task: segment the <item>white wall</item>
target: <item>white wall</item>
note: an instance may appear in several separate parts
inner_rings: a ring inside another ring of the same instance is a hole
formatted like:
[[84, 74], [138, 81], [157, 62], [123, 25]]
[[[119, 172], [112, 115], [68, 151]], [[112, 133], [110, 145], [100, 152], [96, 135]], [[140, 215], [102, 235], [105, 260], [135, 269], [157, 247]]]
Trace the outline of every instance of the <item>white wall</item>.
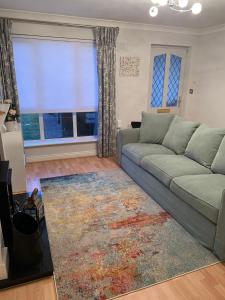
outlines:
[[[43, 14], [23, 12], [8, 11], [0, 10], [0, 16], [30, 19], [31, 20], [42, 20], [66, 23], [88, 25], [95, 25], [116, 26], [120, 27], [120, 31], [117, 44], [117, 58], [116, 91], [117, 119], [121, 120], [122, 127], [126, 128], [132, 120], [140, 120], [142, 111], [148, 110], [149, 96], [150, 74], [150, 68], [151, 46], [156, 45], [184, 46], [190, 48], [188, 60], [188, 71], [191, 64], [191, 55], [195, 52], [198, 39], [198, 33], [181, 28], [177, 28], [154, 26], [100, 20], [77, 18], [62, 16]], [[94, 39], [93, 30], [89, 28], [77, 28], [64, 26], [35, 24], [15, 22], [13, 26], [13, 33], [22, 35], [25, 34], [41, 36], [45, 36], [67, 38], [77, 38]], [[42, 147], [26, 149], [26, 153], [32, 161], [32, 155], [36, 156], [49, 157], [51, 154], [53, 158], [60, 154], [80, 152], [80, 146], [75, 143], [71, 149], [71, 145]], [[140, 58], [140, 73], [139, 77], [119, 77], [119, 60], [120, 56], [136, 56]], [[96, 143], [90, 143], [82, 145], [82, 152], [89, 151], [90, 147], [92, 152]], [[187, 94], [188, 86], [186, 84], [184, 94], [184, 102]], [[186, 82], [189, 82], [189, 74], [187, 71], [186, 78]]]
[[[117, 119], [122, 120], [122, 127], [127, 127], [132, 120], [140, 121], [141, 117], [141, 112], [147, 110], [149, 105], [150, 78], [151, 72], [150, 68], [151, 48], [152, 45], [159, 45], [182, 46], [189, 47], [189, 54], [187, 60], [187, 71], [189, 68], [192, 51], [196, 51], [196, 47], [198, 36], [190, 34], [177, 33], [173, 32], [163, 32], [159, 31], [125, 29], [121, 28], [117, 44], [117, 75], [116, 79], [117, 89]], [[139, 77], [119, 77], [119, 60], [120, 56], [135, 56], [140, 57], [140, 73]], [[184, 98], [183, 100], [185, 104], [185, 100], [187, 93], [188, 87], [185, 83]], [[185, 82], [189, 80], [189, 72], [186, 72]]]
[[96, 155], [96, 143], [92, 142], [87, 142], [89, 143], [66, 144], [46, 146], [35, 147], [31, 148], [27, 148], [25, 149], [26, 157], [27, 162], [44, 161], [48, 160], [65, 159], [75, 157], [89, 156], [93, 156]]
[[[96, 20], [84, 19], [34, 13], [2, 12], [0, 10], [0, 15], [15, 17], [23, 17], [27, 19], [53, 21], [65, 23], [79, 23], [83, 25], [90, 24], [97, 25], [116, 26], [120, 26], [120, 31], [117, 44], [117, 58], [116, 91], [117, 119], [121, 120], [122, 127], [124, 128], [128, 126], [132, 120], [140, 120], [141, 116], [141, 112], [147, 110], [149, 99], [150, 69], [151, 45], [155, 44], [164, 45], [173, 45], [190, 47], [190, 49], [195, 48], [199, 36], [183, 29], [154, 27], [142, 25], [117, 22], [112, 22]], [[93, 29], [88, 28], [72, 27], [52, 25], [44, 25], [40, 24], [15, 22], [13, 25], [13, 34], [45, 36], [53, 37], [68, 38], [94, 39]], [[87, 144], [79, 144], [59, 146], [49, 146], [34, 148], [26, 148], [25, 151], [29, 161], [45, 159], [64, 157], [66, 152], [67, 157], [74, 156], [80, 156], [83, 151], [84, 156], [89, 153], [96, 153], [96, 143], [89, 143]], [[119, 77], [119, 60], [120, 56], [136, 56], [140, 58], [140, 73], [139, 77]]]
[[194, 89], [194, 94], [188, 96], [185, 114], [187, 118], [203, 122], [214, 127], [225, 127], [225, 29], [220, 31], [206, 34], [199, 36], [197, 51], [193, 57], [192, 64], [192, 76], [190, 84]]
[[[198, 35], [182, 30], [177, 30], [174, 28], [166, 28], [145, 26], [116, 22], [112, 22], [104, 25], [113, 26], [119, 26], [120, 30], [117, 42], [117, 50], [116, 48], [117, 60], [116, 87], [116, 107], [117, 119], [121, 120], [122, 127], [125, 128], [129, 125], [132, 120], [140, 120], [142, 111], [146, 111], [148, 109], [150, 85], [150, 71], [151, 45], [185, 46], [190, 48], [190, 54], [195, 49], [198, 39]], [[31, 35], [69, 38], [94, 39], [93, 29], [87, 28], [78, 28], [63, 26], [20, 23], [15, 22], [13, 26], [13, 33], [19, 35], [24, 34]], [[119, 77], [119, 64], [120, 56], [136, 56], [140, 58], [140, 75], [137, 77]], [[82, 25], [88, 24], [89, 19], [82, 19]], [[189, 55], [187, 62], [187, 67], [190, 65], [191, 55]], [[184, 94], [184, 103], [187, 92], [187, 85]], [[102, 25], [95, 20], [96, 25]], [[188, 71], [186, 74], [186, 79], [188, 79]]]

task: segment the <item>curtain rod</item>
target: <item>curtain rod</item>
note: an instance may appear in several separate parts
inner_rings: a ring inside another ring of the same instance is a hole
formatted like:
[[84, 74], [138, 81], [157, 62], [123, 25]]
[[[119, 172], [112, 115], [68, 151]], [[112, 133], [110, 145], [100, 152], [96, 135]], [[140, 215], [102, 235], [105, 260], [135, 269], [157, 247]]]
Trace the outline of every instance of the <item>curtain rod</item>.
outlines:
[[33, 20], [18, 18], [11, 18], [9, 19], [15, 22], [28, 23], [40, 24], [47, 25], [64, 26], [71, 27], [75, 27], [86, 28], [92, 29], [96, 27], [97, 26], [89, 25], [76, 24], [70, 23], [64, 23], [52, 21], [45, 21]]

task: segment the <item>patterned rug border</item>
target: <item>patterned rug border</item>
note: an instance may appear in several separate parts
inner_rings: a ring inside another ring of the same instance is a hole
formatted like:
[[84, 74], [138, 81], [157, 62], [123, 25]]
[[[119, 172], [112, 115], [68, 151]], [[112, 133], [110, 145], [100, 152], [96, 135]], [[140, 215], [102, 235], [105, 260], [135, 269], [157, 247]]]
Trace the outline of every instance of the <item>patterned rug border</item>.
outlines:
[[[119, 299], [119, 298], [144, 290], [154, 286], [162, 284], [173, 280], [177, 278], [185, 276], [189, 274], [194, 273], [196, 272], [207, 268], [218, 264], [225, 263], [225, 261], [219, 261], [214, 263], [213, 263], [191, 271], [183, 273], [168, 279], [154, 283], [152, 284], [139, 289], [134, 290], [124, 294], [120, 294], [120, 295], [107, 299], [110, 300]], [[55, 276], [55, 271], [53, 274], [53, 278], [56, 294], [56, 298], [57, 300], [59, 299], [58, 295], [58, 291]]]
[[[56, 176], [51, 177], [47, 177], [39, 178], [39, 182], [41, 182], [43, 180], [53, 179], [53, 180], [55, 179], [67, 177], [71, 177], [77, 175], [81, 175], [92, 174], [104, 172], [111, 172], [117, 170], [122, 170], [129, 178], [135, 182], [135, 184], [139, 186], [143, 192], [147, 194], [131, 177], [125, 172], [126, 171], [122, 169], [118, 167], [119, 168], [114, 168], [110, 169], [93, 171], [87, 172], [79, 172], [71, 174]], [[150, 195], [149, 197], [151, 197]]]
[[152, 284], [139, 289], [134, 290], [130, 292], [123, 294], [107, 299], [107, 300], [111, 300], [120, 298], [127, 295], [144, 290], [157, 285], [162, 284], [175, 279], [198, 271], [213, 266], [217, 264], [223, 263], [223, 261], [219, 261], [214, 263], [213, 263], [206, 266], [201, 267], [191, 271], [183, 273], [168, 279], [154, 283]]
[[56, 298], [56, 300], [59, 300], [58, 291], [57, 287], [56, 278], [55, 272], [53, 272], [53, 278], [55, 290]]

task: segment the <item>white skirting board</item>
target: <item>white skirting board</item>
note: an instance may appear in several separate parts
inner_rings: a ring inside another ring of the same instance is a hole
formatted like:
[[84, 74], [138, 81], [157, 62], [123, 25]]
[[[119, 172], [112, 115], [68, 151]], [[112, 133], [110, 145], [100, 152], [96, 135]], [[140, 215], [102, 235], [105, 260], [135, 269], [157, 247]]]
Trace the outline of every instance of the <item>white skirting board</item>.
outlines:
[[66, 153], [62, 153], [43, 155], [26, 155], [26, 161], [27, 163], [32, 162], [36, 162], [53, 160], [64, 159], [80, 157], [96, 156], [97, 154], [96, 150], [89, 150], [89, 151], [71, 152]]

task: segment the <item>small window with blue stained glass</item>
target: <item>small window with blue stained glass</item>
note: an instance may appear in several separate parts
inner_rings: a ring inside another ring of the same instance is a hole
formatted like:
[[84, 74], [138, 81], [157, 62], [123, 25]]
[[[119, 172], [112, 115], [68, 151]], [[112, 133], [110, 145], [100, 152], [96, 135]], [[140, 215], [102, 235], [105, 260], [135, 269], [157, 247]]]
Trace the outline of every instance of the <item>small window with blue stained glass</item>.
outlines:
[[182, 57], [181, 57], [175, 55], [171, 55], [170, 58], [169, 77], [168, 81], [167, 100], [167, 104], [166, 102], [167, 107], [176, 107], [177, 105], [179, 93], [180, 77], [181, 73], [181, 69]]
[[152, 84], [151, 104], [152, 109], [153, 108], [162, 107], [163, 99], [164, 84], [165, 74], [166, 58], [166, 54], [162, 54], [154, 57], [153, 71]]

